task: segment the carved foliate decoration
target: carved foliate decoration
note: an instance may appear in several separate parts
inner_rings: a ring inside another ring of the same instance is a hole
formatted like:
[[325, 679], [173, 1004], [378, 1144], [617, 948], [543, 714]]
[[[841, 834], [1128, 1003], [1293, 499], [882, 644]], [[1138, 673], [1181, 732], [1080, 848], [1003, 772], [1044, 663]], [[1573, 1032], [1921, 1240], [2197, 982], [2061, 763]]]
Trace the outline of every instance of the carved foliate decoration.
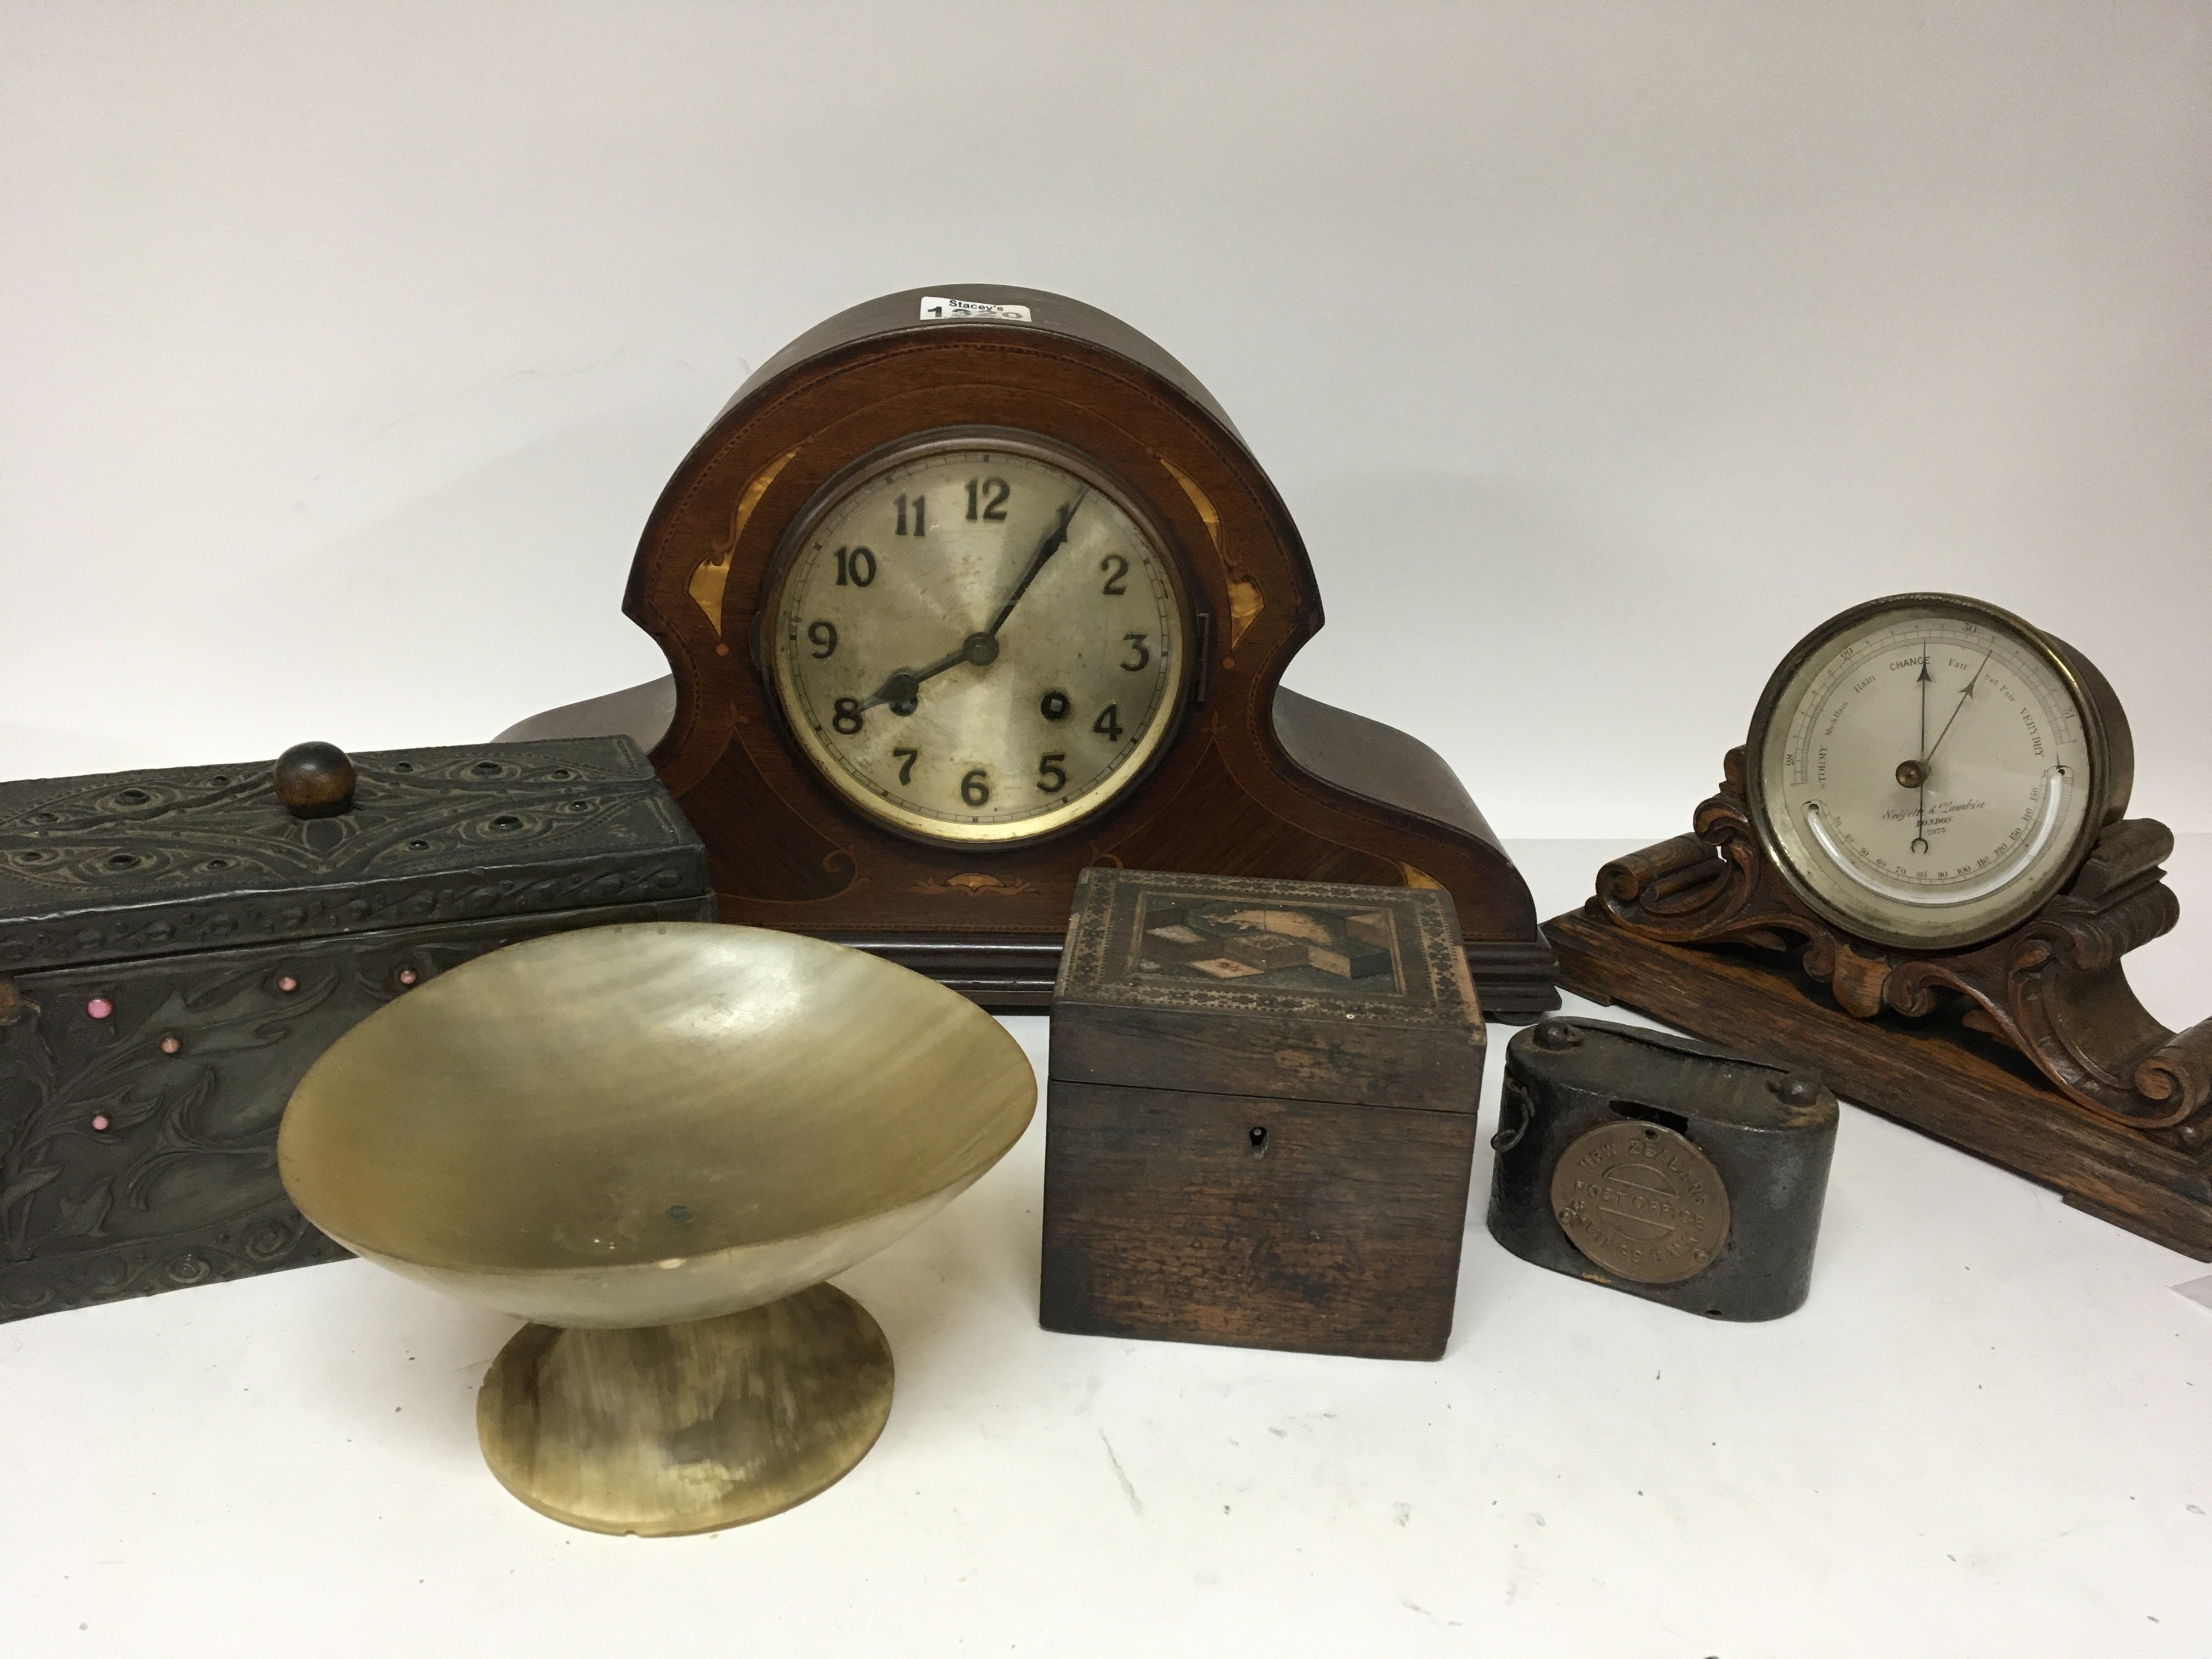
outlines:
[[638, 902], [696, 890], [706, 879], [697, 842], [628, 738], [405, 750], [358, 757], [354, 810], [337, 817], [301, 820], [276, 804], [266, 763], [0, 784], [0, 972], [68, 963], [229, 947], [258, 941], [544, 912], [583, 905]]
[[302, 820], [276, 802], [266, 764], [0, 785], [0, 1320], [337, 1258], [345, 1252], [302, 1220], [284, 1196], [275, 1164], [275, 1131], [293, 1085], [330, 1042], [384, 1002], [471, 957], [525, 937], [600, 922], [710, 917], [702, 848], [627, 738], [361, 756], [353, 811]]
[[1797, 947], [1805, 973], [1827, 984], [1841, 1007], [1863, 1020], [1887, 1012], [1917, 1019], [1933, 1016], [1955, 994], [1968, 1000], [1966, 1024], [2014, 1046], [2075, 1105], [2100, 1121], [2141, 1130], [2172, 1130], [2185, 1146], [2207, 1141], [2205, 1106], [2212, 1100], [2212, 1019], [2173, 1033], [2143, 1010], [2126, 984], [2122, 957], [2172, 927], [2179, 908], [2159, 866], [2172, 849], [2172, 832], [2154, 820], [2124, 819], [2111, 823], [2069, 884], [2027, 922], [1978, 947], [1953, 952], [1912, 952], [1879, 946], [1842, 933], [1803, 904], [1766, 858], [1746, 805], [1744, 750], [1729, 753], [1720, 790], [1696, 810], [1693, 831], [1606, 865], [1590, 907], [1638, 936], [1673, 945], [1735, 944], [1773, 950]]

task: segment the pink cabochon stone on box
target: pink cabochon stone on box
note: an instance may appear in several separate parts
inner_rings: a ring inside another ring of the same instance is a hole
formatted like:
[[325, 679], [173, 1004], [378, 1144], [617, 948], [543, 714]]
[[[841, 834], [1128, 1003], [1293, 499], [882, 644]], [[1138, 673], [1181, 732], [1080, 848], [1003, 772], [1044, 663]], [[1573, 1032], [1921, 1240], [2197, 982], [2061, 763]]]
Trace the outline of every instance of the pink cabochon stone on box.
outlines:
[[180, 1040], [173, 1034], [163, 1037], [158, 1044], [162, 1054], [173, 1055], [179, 1052], [181, 1048]]
[[88, 1000], [86, 1006], [86, 1012], [90, 1018], [99, 1020], [106, 1019], [114, 1012], [113, 1003], [107, 998], [96, 996]]
[[276, 980], [276, 988], [281, 992], [288, 994], [295, 991], [298, 987], [298, 981], [293, 975], [286, 975]]
[[91, 1127], [96, 1131], [105, 1132], [109, 1126], [110, 1120], [104, 1115], [96, 1115], [91, 1121]]
[[416, 970], [410, 968], [404, 968], [398, 972], [397, 979], [401, 985], [411, 987], [417, 982], [418, 975]]

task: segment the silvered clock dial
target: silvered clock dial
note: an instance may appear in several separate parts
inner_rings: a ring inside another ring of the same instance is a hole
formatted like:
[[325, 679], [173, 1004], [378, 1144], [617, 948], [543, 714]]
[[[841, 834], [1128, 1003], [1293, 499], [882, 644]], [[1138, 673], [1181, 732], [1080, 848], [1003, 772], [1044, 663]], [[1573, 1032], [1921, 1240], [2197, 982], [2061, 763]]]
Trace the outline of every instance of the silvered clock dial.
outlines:
[[933, 842], [1006, 844], [1049, 836], [1099, 811], [1140, 778], [1173, 728], [1188, 677], [1186, 605], [1163, 535], [1105, 473], [1073, 450], [1026, 434], [980, 428], [925, 434], [867, 457], [829, 482], [792, 523], [763, 617], [763, 659], [789, 730], [823, 779], [855, 807], [901, 834]]
[[1748, 807], [1762, 842], [1800, 896], [1831, 921], [1877, 943], [1905, 949], [1954, 949], [2000, 933], [2032, 915], [2071, 877], [2105, 825], [2125, 810], [2133, 754], [2124, 716], [2102, 676], [2081, 654], [1999, 608], [1954, 596], [1915, 593], [1877, 600], [1835, 617], [1802, 642], [1778, 667], [1756, 708], [1747, 749]]

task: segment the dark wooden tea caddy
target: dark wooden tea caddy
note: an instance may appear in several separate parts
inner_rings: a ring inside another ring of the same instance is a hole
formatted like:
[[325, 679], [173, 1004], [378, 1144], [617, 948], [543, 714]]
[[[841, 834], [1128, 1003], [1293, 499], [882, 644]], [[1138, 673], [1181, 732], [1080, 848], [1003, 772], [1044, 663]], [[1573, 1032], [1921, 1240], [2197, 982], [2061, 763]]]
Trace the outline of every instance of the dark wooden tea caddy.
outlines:
[[1041, 1300], [1041, 1322], [1054, 1330], [1398, 1358], [1440, 1358], [1450, 1331], [1473, 1158], [1485, 1031], [1449, 896], [1439, 891], [1091, 868], [1079, 877], [1052, 1012]]
[[459, 963], [522, 938], [609, 921], [713, 919], [703, 848], [632, 741], [617, 738], [410, 750], [350, 757], [328, 744], [301, 744], [277, 762], [0, 783], [0, 1320], [339, 1258], [346, 1253], [302, 1219], [283, 1192], [275, 1162], [276, 1128], [294, 1085], [333, 1039], [384, 1003]]

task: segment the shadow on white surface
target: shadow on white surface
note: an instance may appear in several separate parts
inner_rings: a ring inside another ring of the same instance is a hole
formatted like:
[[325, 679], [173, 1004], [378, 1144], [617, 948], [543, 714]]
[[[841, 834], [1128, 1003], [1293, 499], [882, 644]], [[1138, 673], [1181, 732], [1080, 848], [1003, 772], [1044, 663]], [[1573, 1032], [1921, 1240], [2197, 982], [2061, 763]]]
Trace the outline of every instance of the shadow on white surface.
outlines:
[[[2191, 1432], [2212, 1386], [2212, 1322], [2172, 1293], [2184, 1259], [2063, 1206], [2051, 1193], [1847, 1106], [1808, 1304], [1771, 1325], [1711, 1322], [1528, 1266], [1495, 1245], [1482, 1225], [1491, 1155], [1480, 1147], [1452, 1343], [1433, 1365], [1056, 1335], [1036, 1322], [1043, 1117], [974, 1189], [915, 1233], [841, 1278], [890, 1334], [899, 1388], [883, 1441], [843, 1482], [784, 1516], [705, 1539], [640, 1541], [576, 1533], [528, 1511], [496, 1486], [474, 1443], [475, 1391], [514, 1323], [355, 1262], [194, 1290], [0, 1328], [0, 1545], [13, 1654], [228, 1654], [277, 1647], [365, 1659], [517, 1646], [557, 1653], [738, 1644], [746, 1653], [1185, 1652], [1746, 1656], [2202, 1654], [2212, 1642], [2212, 1601], [2197, 1591], [2212, 1530], [2212, 1445]], [[1515, 844], [1544, 914], [1576, 903], [1616, 842]], [[2175, 992], [2204, 982], [2201, 928], [2170, 959]], [[1048, 1022], [1018, 1015], [1006, 1022], [1042, 1072]], [[1482, 1111], [1494, 1125], [1499, 1062], [1492, 1057]]]

